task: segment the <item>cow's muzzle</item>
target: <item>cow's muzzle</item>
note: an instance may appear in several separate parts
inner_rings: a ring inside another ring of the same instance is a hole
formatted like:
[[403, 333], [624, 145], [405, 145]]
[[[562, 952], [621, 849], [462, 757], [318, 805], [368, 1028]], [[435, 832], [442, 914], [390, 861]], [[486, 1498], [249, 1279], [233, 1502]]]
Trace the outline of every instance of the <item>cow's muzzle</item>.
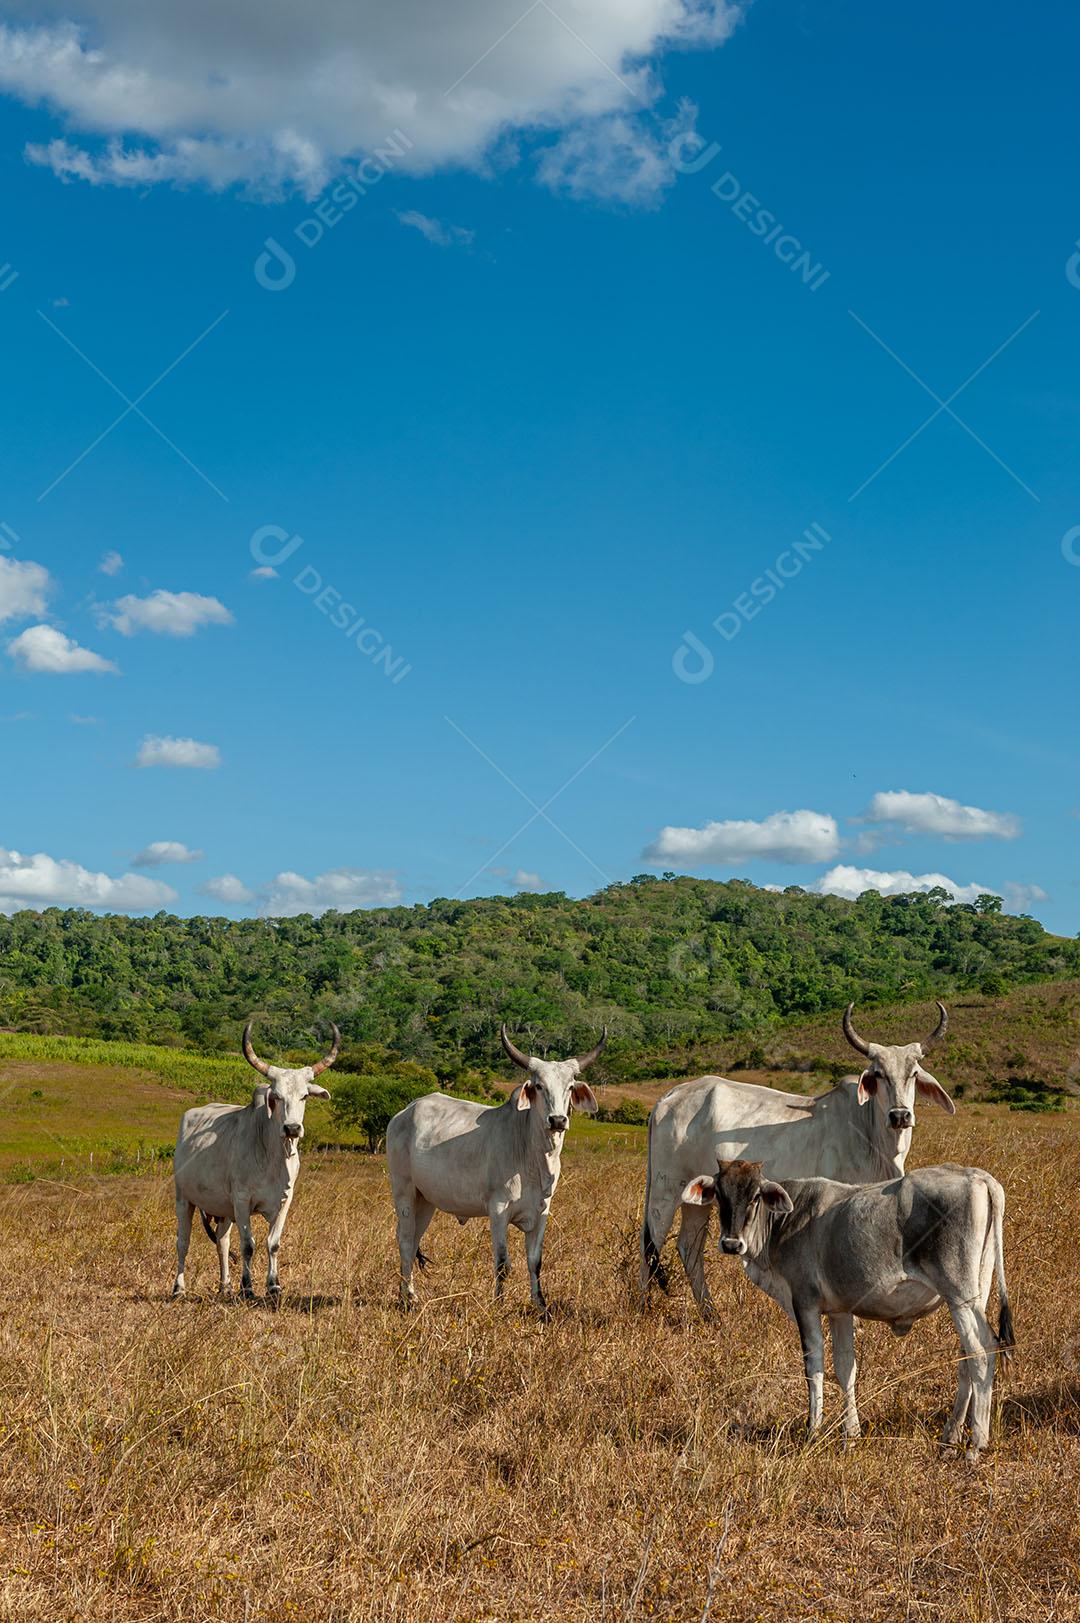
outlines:
[[743, 1239], [725, 1236], [721, 1238], [720, 1245], [722, 1252], [729, 1255], [743, 1255], [746, 1251], [746, 1244]]
[[889, 1109], [888, 1116], [888, 1126], [894, 1130], [900, 1131], [914, 1127], [914, 1117], [912, 1112], [905, 1108]]
[[550, 1132], [563, 1132], [567, 1130], [568, 1126], [568, 1117], [565, 1115], [549, 1115], [548, 1122]]

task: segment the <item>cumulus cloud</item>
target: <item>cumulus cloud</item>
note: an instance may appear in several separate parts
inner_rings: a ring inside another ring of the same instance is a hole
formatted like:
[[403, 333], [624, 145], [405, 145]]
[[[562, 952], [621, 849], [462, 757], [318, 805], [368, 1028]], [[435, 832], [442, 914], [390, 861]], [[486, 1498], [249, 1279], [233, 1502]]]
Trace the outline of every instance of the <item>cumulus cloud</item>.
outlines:
[[929, 792], [891, 791], [877, 793], [858, 821], [871, 824], [895, 824], [905, 832], [941, 836], [951, 839], [974, 839], [990, 837], [1013, 839], [1021, 833], [1022, 825], [1016, 816], [962, 804], [954, 799]]
[[545, 180], [578, 192], [641, 172], [631, 189], [639, 195], [665, 180], [660, 149], [646, 156], [645, 124], [663, 91], [654, 63], [664, 48], [713, 48], [729, 37], [741, 9], [729, 0], [577, 0], [569, 15], [559, 0], [544, 0], [508, 13], [504, 0], [400, 0], [397, 5], [312, 0], [304, 7], [265, 4], [265, 0], [196, 0], [187, 6], [147, 6], [144, 0], [87, 0], [67, 16], [48, 0], [15, 0], [20, 20], [0, 26], [0, 87], [30, 104], [44, 103], [62, 118], [69, 135], [29, 146], [28, 156], [63, 179], [98, 184], [200, 183], [216, 189], [242, 182], [264, 190], [293, 186], [317, 194], [348, 157], [373, 151], [399, 128], [410, 142], [398, 165], [417, 174], [453, 164], [482, 168], [487, 152], [510, 131], [555, 141], [546, 158]]
[[217, 598], [186, 592], [175, 593], [158, 588], [143, 599], [130, 594], [121, 598], [109, 609], [102, 611], [102, 621], [128, 637], [140, 630], [177, 637], [189, 637], [204, 625], [228, 625], [233, 623], [233, 615]]
[[227, 873], [209, 879], [198, 887], [199, 893], [215, 899], [226, 905], [237, 905], [253, 902], [254, 894], [237, 876]]
[[416, 230], [434, 245], [445, 247], [471, 245], [475, 239], [475, 232], [467, 228], [445, 223], [415, 210], [398, 211], [396, 216], [400, 223]]
[[141, 743], [135, 762], [140, 767], [161, 767], [212, 770], [220, 765], [220, 752], [217, 746], [192, 739], [167, 736], [148, 735]]
[[0, 911], [11, 912], [26, 907], [71, 906], [122, 911], [156, 910], [176, 901], [176, 893], [166, 883], [130, 873], [114, 878], [102, 872], [93, 872], [70, 860], [57, 860], [44, 853], [30, 855], [0, 848]]
[[122, 555], [118, 551], [110, 550], [103, 555], [97, 567], [99, 572], [111, 577], [123, 570], [124, 562]]
[[248, 579], [255, 581], [259, 581], [270, 580], [278, 578], [278, 572], [273, 566], [263, 565], [251, 570]]
[[29, 561], [21, 561], [0, 556], [0, 623], [13, 619], [38, 617], [45, 613], [51, 585], [48, 570], [42, 565]]
[[391, 871], [342, 867], [327, 871], [310, 879], [294, 872], [280, 872], [266, 889], [259, 910], [261, 917], [292, 916], [303, 913], [318, 914], [332, 908], [340, 911], [396, 904], [403, 893], [396, 877]]
[[201, 860], [204, 853], [200, 850], [190, 850], [183, 842], [167, 841], [151, 842], [133, 858], [133, 866], [144, 868], [173, 864], [183, 864]]
[[10, 657], [27, 672], [56, 675], [90, 673], [95, 674], [119, 674], [119, 667], [114, 663], [85, 648], [55, 628], [45, 624], [39, 624], [28, 628], [8, 644], [7, 651]]
[[1050, 899], [1048, 894], [1040, 885], [1014, 882], [1006, 882], [1002, 889], [1006, 905], [1010, 911], [1018, 913], [1029, 912], [1033, 904], [1047, 901]]
[[949, 892], [954, 901], [972, 903], [982, 894], [1001, 895], [994, 887], [979, 883], [960, 884], [941, 873], [914, 874], [904, 870], [882, 871], [840, 864], [807, 887], [811, 891], [854, 899], [866, 891], [876, 891], [884, 896], [926, 892], [937, 887]]
[[701, 828], [664, 827], [642, 855], [650, 862], [684, 867], [697, 865], [726, 866], [750, 860], [769, 860], [787, 863], [805, 863], [831, 860], [838, 854], [839, 846], [838, 826], [832, 816], [808, 810], [777, 812], [760, 821], [740, 820], [707, 823]]

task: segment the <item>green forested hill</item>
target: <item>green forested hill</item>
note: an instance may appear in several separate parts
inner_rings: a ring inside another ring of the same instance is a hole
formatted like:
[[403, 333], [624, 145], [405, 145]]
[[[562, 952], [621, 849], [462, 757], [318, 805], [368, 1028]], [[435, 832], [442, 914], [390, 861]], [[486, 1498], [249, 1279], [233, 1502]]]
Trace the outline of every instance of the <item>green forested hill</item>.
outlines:
[[993, 995], [1025, 982], [1080, 973], [1080, 944], [1047, 934], [1034, 919], [1002, 915], [995, 897], [972, 906], [946, 905], [943, 893], [886, 899], [870, 892], [854, 903], [792, 889], [773, 893], [745, 883], [644, 876], [577, 901], [557, 892], [272, 920], [106, 916], [55, 909], [0, 918], [0, 1023], [24, 1030], [147, 1040], [208, 1049], [235, 1049], [239, 1022], [257, 1010], [267, 1050], [308, 1043], [314, 1026], [336, 1018], [350, 1044], [379, 1044], [443, 1070], [495, 1059], [497, 1023], [504, 1018], [532, 1047], [584, 1045], [604, 1020], [612, 1027], [612, 1059], [621, 1052], [639, 1062], [787, 1018], [836, 1009], [851, 996], [863, 1005], [979, 990]]

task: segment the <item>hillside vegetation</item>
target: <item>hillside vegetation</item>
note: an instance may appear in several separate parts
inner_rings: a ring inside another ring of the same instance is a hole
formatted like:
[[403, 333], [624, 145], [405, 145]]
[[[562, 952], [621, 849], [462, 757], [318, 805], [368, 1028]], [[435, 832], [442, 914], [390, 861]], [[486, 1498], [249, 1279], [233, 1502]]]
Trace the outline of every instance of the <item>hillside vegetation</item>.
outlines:
[[577, 901], [557, 892], [271, 920], [107, 916], [55, 909], [0, 918], [0, 1023], [23, 1031], [116, 1039], [216, 1051], [235, 1050], [237, 1027], [253, 1009], [261, 1012], [261, 1040], [276, 1051], [309, 1043], [335, 1018], [351, 1045], [377, 1044], [448, 1075], [461, 1065], [488, 1068], [497, 1060], [497, 1024], [505, 1018], [533, 1051], [586, 1045], [604, 1021], [612, 1028], [608, 1066], [627, 1079], [683, 1073], [693, 1052], [731, 1036], [838, 1009], [851, 997], [862, 1007], [971, 993], [993, 996], [1030, 983], [1080, 974], [1080, 944], [1048, 934], [1034, 918], [1006, 916], [993, 896], [972, 905], [948, 905], [945, 893], [888, 898], [869, 892], [854, 903], [793, 888], [778, 894], [741, 882], [643, 876]]

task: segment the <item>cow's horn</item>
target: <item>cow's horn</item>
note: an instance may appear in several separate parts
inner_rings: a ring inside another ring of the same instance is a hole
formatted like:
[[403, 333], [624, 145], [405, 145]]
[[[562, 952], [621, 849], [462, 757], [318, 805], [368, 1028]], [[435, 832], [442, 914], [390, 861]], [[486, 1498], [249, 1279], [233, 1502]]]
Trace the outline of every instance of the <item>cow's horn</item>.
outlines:
[[334, 1064], [339, 1055], [341, 1046], [341, 1034], [336, 1024], [331, 1023], [331, 1030], [333, 1038], [332, 1048], [325, 1056], [312, 1067], [313, 1075], [316, 1076]]
[[500, 1030], [501, 1040], [503, 1048], [509, 1058], [517, 1065], [527, 1071], [530, 1069], [530, 1059], [515, 1046], [508, 1036], [506, 1024], [502, 1023]]
[[251, 1043], [251, 1033], [253, 1025], [253, 1019], [249, 1019], [244, 1029], [242, 1041], [242, 1050], [245, 1057], [252, 1066], [264, 1076], [269, 1076], [269, 1065], [257, 1056]]
[[859, 1052], [864, 1055], [869, 1055], [869, 1043], [858, 1034], [854, 1028], [851, 1019], [854, 1003], [850, 1002], [844, 1013], [842, 1023], [844, 1034], [851, 1045]]
[[945, 1006], [940, 1000], [936, 1000], [940, 1013], [938, 1024], [930, 1036], [923, 1041], [922, 1046], [924, 1050], [928, 1049], [945, 1036], [948, 1026], [948, 1014]]
[[605, 1024], [600, 1038], [595, 1047], [586, 1054], [577, 1058], [577, 1064], [580, 1071], [595, 1061], [602, 1051], [606, 1043], [609, 1028]]

